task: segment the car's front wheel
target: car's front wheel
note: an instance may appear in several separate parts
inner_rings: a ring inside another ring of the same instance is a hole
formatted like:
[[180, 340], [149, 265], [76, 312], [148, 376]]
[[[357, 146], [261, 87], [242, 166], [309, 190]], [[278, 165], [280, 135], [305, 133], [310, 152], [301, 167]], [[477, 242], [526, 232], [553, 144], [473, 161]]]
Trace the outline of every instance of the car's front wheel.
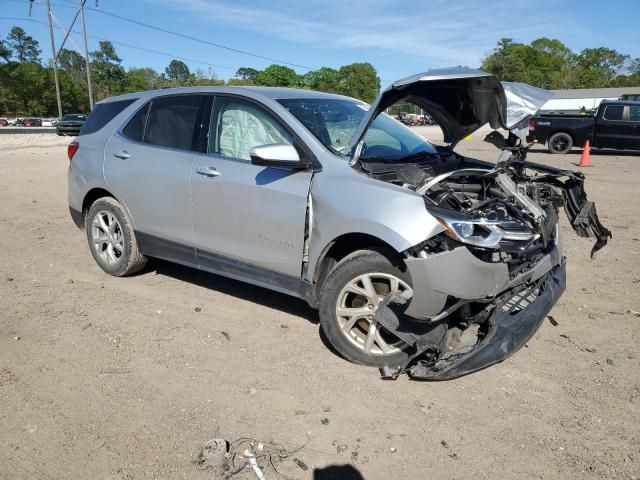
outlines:
[[90, 250], [96, 262], [104, 272], [114, 276], [125, 276], [135, 273], [143, 268], [146, 263], [146, 259], [140, 251], [131, 220], [126, 211], [119, 202], [110, 197], [102, 197], [94, 202], [90, 208], [85, 220], [85, 228]]
[[324, 282], [320, 294], [319, 314], [322, 329], [326, 337], [336, 351], [346, 359], [355, 363], [374, 366], [395, 366], [403, 364], [408, 358], [407, 345], [377, 322], [374, 317], [380, 303], [390, 292], [404, 292], [411, 293], [411, 279], [406, 269], [394, 264], [384, 255], [376, 251], [362, 250], [353, 253], [341, 260], [331, 271]]

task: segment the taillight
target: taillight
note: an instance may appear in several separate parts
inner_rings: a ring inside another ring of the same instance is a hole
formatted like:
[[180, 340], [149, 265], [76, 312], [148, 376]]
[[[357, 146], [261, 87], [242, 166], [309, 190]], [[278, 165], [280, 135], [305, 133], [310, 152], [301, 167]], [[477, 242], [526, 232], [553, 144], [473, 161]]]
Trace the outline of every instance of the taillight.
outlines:
[[67, 151], [69, 160], [70, 162], [78, 150], [80, 146], [79, 142], [77, 141], [72, 141], [68, 146]]
[[536, 123], [535, 120], [531, 119], [529, 119], [529, 131], [535, 131], [536, 127]]

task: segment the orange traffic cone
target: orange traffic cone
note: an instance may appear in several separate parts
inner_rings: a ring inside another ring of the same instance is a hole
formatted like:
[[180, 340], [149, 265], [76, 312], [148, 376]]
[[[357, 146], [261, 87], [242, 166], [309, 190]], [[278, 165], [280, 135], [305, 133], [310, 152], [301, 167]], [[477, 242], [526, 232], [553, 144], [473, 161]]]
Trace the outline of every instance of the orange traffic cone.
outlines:
[[583, 150], [579, 164], [580, 167], [588, 167], [592, 166], [590, 160], [590, 144], [589, 139], [587, 139], [584, 145]]

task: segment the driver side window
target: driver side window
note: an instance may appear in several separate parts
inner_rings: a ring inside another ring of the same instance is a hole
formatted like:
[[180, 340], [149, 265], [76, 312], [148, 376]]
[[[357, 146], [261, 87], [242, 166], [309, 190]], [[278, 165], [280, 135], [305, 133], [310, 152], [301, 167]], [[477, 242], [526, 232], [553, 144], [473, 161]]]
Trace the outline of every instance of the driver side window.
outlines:
[[233, 98], [217, 97], [214, 103], [210, 125], [208, 152], [225, 157], [250, 161], [250, 149], [257, 146], [273, 144], [284, 144], [293, 145], [293, 138], [270, 114], [250, 102]]

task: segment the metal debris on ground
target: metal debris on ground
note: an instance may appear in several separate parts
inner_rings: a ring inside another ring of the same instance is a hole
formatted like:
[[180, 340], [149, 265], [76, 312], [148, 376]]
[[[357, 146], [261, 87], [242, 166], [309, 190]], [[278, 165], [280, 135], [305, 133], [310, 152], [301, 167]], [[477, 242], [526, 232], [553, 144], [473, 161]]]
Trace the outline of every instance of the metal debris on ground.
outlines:
[[228, 446], [226, 440], [218, 438], [212, 438], [199, 451], [197, 455], [195, 456], [194, 461], [200, 468], [220, 468], [224, 466], [228, 450]]
[[228, 341], [232, 340], [231, 339], [231, 337], [229, 333], [225, 331], [221, 331], [221, 333], [225, 338]]
[[291, 450], [286, 449], [282, 444], [271, 442], [263, 442], [252, 438], [244, 437], [231, 442], [218, 438], [211, 439], [198, 452], [194, 459], [194, 463], [201, 469], [217, 469], [224, 480], [228, 480], [246, 469], [253, 472], [256, 479], [263, 480], [274, 478], [288, 478], [279, 471], [277, 465], [287, 462], [292, 462], [305, 472], [310, 468], [303, 461], [293, 456], [305, 447], [309, 439], [301, 446]]

